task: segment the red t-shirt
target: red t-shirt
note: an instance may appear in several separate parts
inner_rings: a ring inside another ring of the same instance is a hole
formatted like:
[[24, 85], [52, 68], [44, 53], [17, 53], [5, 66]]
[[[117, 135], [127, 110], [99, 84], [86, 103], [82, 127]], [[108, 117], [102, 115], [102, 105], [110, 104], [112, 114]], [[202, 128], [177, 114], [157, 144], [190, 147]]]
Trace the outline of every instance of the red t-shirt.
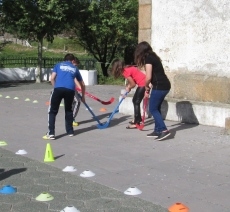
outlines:
[[136, 67], [132, 66], [124, 68], [123, 76], [126, 78], [129, 77], [131, 77], [138, 86], [139, 87], [144, 87], [145, 85], [145, 79], [146, 77], [144, 73]]

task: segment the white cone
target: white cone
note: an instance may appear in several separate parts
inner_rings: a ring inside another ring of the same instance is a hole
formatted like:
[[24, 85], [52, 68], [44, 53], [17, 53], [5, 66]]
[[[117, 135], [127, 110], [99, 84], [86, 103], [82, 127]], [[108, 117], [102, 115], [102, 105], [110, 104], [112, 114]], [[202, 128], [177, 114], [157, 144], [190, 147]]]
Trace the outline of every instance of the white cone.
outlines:
[[73, 166], [67, 166], [61, 171], [66, 172], [74, 172], [78, 170]]
[[25, 101], [30, 101], [30, 99], [28, 98], [26, 98]]
[[18, 98], [18, 97], [14, 97], [15, 100], [20, 98]]
[[131, 187], [127, 189], [124, 193], [124, 194], [129, 195], [138, 195], [142, 193], [143, 192], [139, 190], [139, 189], [135, 187]]
[[94, 174], [93, 172], [89, 170], [86, 170], [79, 175], [82, 177], [91, 177], [95, 176], [95, 172]]
[[78, 209], [73, 206], [68, 206], [66, 207], [62, 210], [59, 212], [80, 212]]
[[28, 153], [24, 150], [19, 150], [14, 154], [23, 155], [27, 154]]
[[10, 96], [6, 96], [5, 98], [10, 98]]
[[38, 103], [38, 101], [36, 100], [34, 100], [33, 103]]

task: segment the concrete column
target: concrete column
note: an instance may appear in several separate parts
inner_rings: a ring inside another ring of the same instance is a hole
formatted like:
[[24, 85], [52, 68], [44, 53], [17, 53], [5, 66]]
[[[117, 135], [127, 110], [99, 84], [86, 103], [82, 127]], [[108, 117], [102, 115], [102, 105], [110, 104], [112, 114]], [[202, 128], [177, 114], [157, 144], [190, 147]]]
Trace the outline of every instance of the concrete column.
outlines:
[[143, 41], [147, 41], [147, 42], [151, 43], [151, 32], [152, 14], [152, 0], [139, 0], [139, 8], [138, 21], [139, 25], [138, 36], [138, 40], [139, 42]]
[[230, 136], [230, 117], [227, 117], [225, 120], [225, 134], [229, 134]]

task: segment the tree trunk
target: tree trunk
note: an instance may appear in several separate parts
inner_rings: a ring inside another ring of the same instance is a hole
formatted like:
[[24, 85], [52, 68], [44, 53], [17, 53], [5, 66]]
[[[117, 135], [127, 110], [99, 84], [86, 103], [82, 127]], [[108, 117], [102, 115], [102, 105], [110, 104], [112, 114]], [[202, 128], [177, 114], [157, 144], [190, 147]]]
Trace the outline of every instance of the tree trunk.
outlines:
[[103, 76], [108, 77], [108, 71], [107, 73], [108, 66], [106, 66], [106, 64], [102, 62], [101, 64], [101, 68], [102, 70]]
[[39, 83], [43, 81], [42, 66], [42, 54], [43, 48], [42, 50], [43, 44], [43, 38], [40, 38], [38, 42], [38, 67], [37, 65], [35, 76], [36, 74], [36, 83]]

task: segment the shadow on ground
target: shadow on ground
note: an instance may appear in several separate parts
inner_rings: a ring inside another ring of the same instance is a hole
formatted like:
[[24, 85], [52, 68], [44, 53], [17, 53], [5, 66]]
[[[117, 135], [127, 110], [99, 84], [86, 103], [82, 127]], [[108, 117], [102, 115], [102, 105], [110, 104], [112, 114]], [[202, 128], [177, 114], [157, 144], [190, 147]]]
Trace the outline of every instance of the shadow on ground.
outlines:
[[26, 171], [28, 169], [24, 168], [20, 168], [16, 169], [13, 169], [6, 171], [5, 172], [4, 169], [2, 169], [0, 171], [2, 171], [3, 170], [3, 174], [2, 172], [0, 175], [0, 181], [10, 177], [13, 175], [19, 174]]

